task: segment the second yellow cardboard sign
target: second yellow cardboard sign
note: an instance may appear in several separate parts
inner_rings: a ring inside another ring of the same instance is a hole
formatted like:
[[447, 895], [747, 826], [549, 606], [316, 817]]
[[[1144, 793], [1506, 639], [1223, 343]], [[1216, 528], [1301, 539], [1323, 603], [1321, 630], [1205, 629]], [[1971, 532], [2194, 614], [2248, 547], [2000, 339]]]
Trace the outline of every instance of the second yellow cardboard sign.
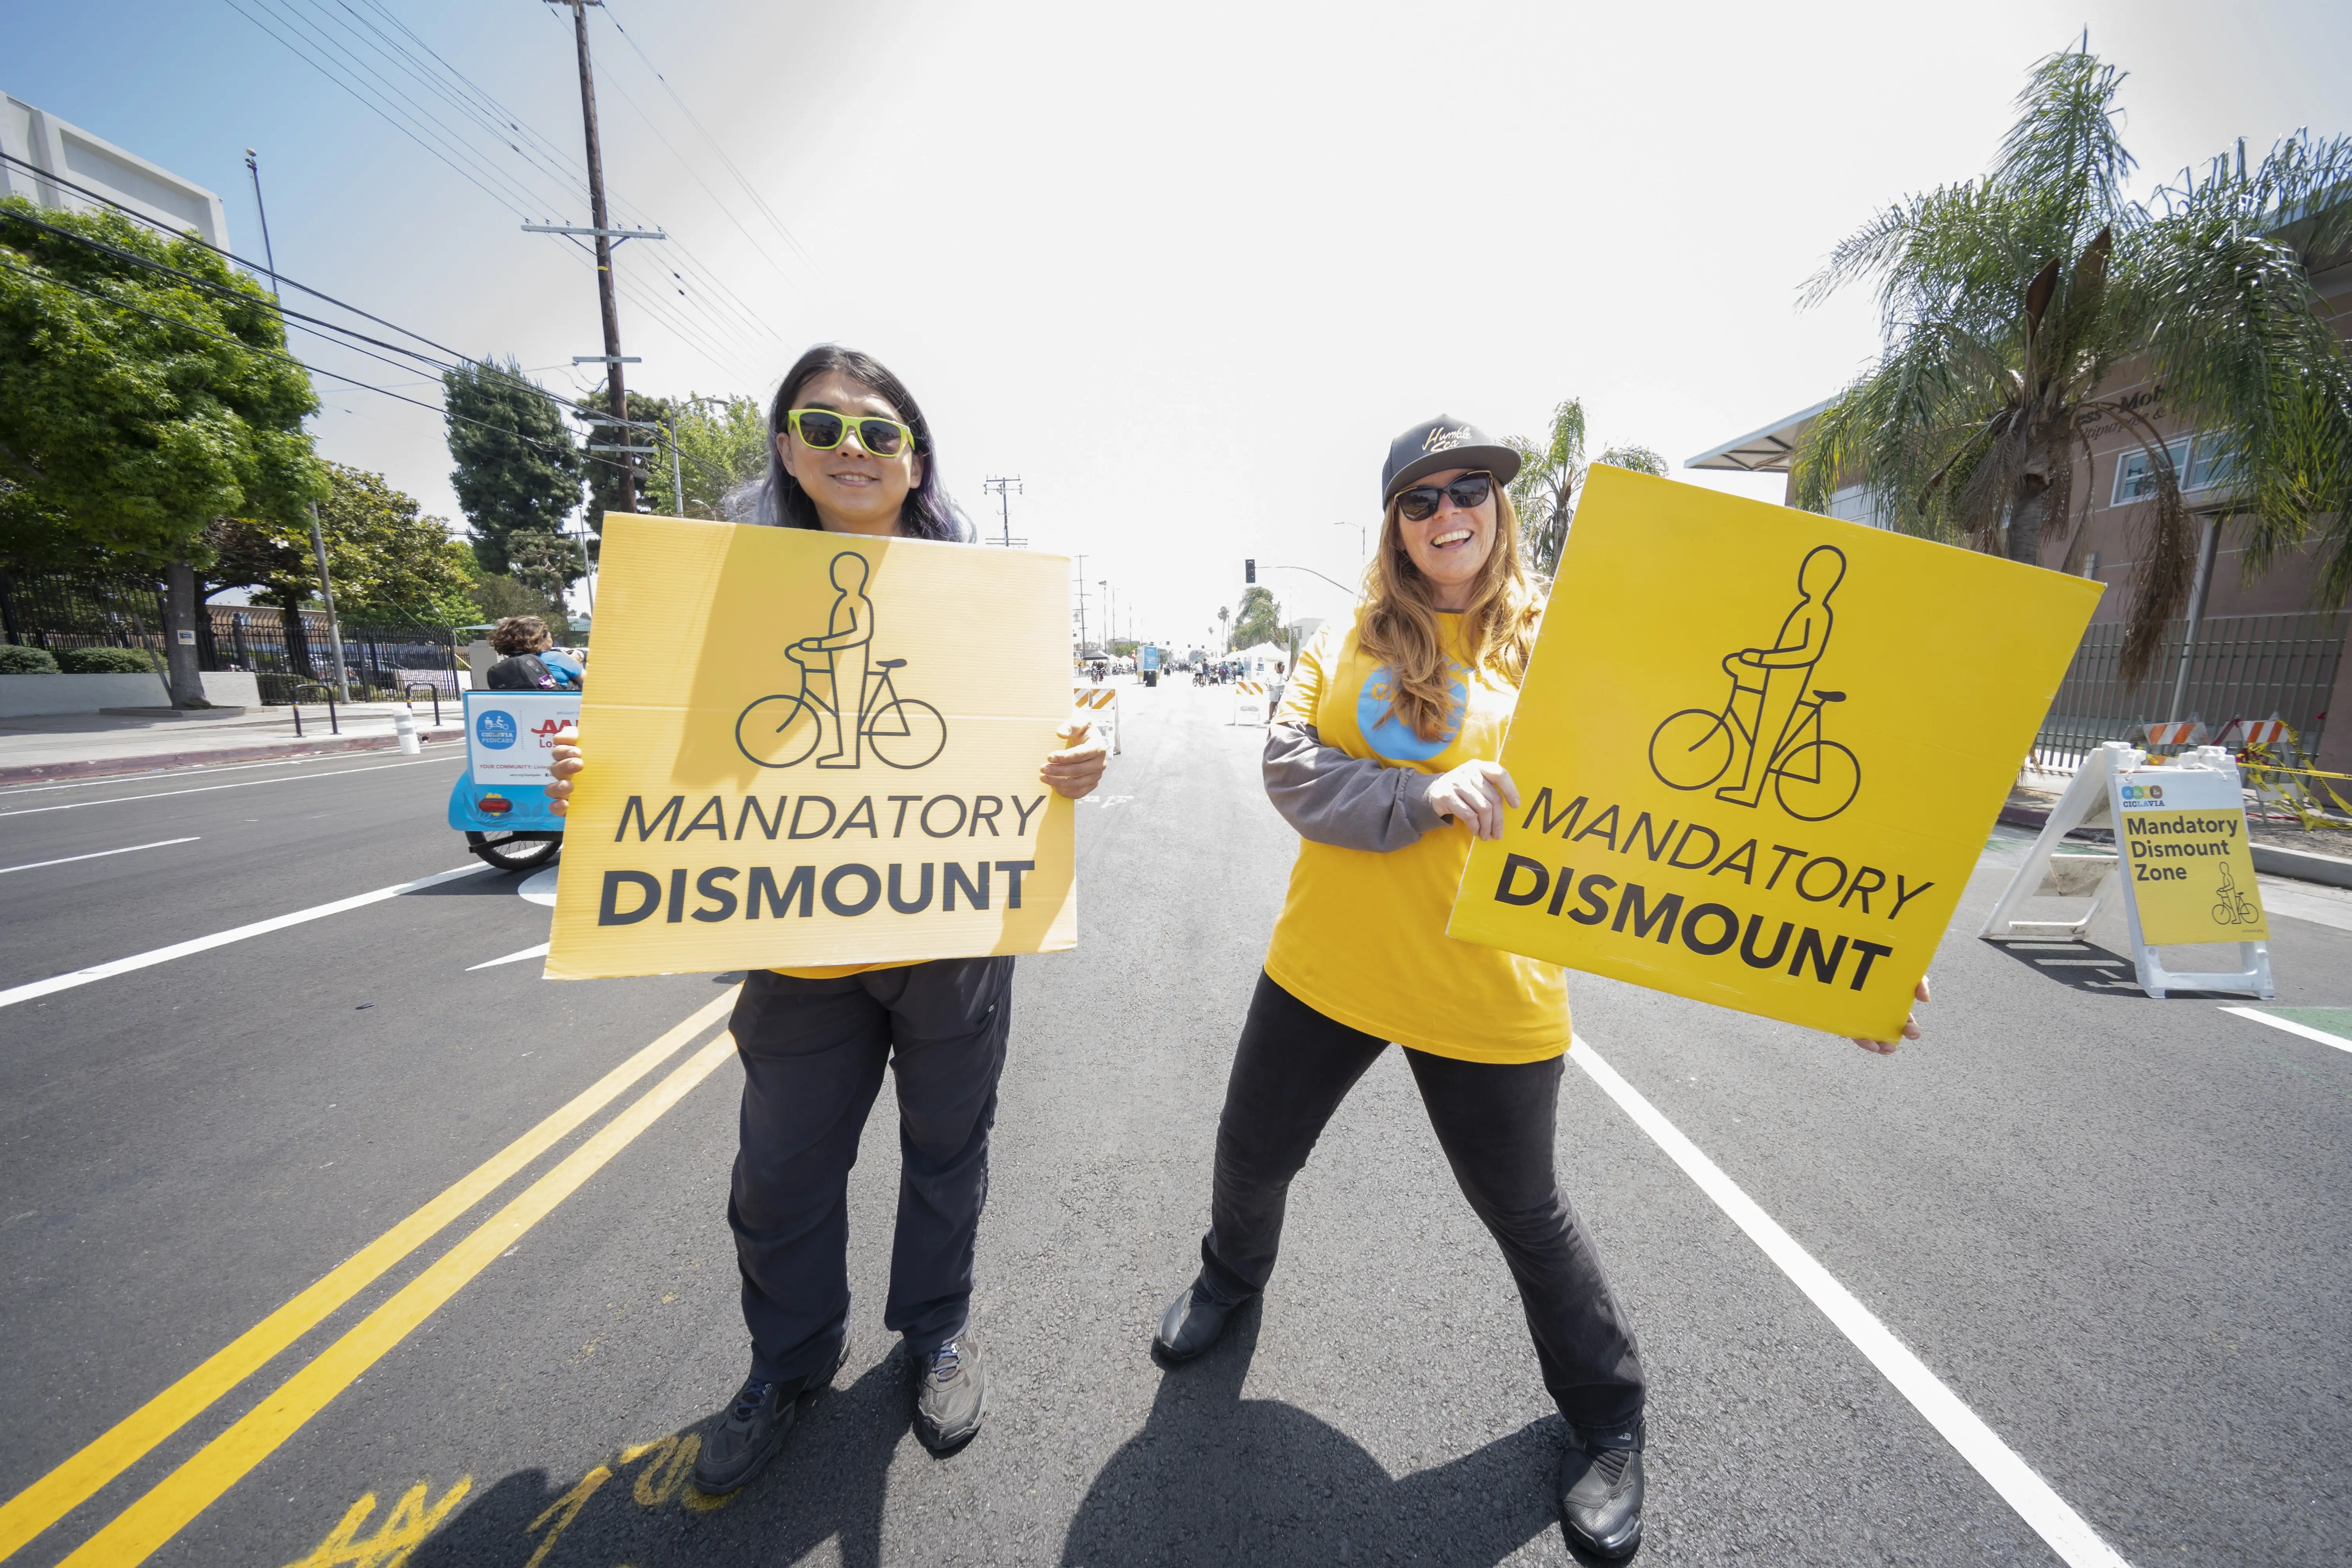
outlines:
[[1503, 838], [1475, 847], [1458, 893], [1449, 934], [1744, 1011], [1868, 1038], [1893, 1038], [2100, 595], [2097, 584], [1917, 539], [1599, 466], [1586, 487], [1502, 757], [1524, 797]]

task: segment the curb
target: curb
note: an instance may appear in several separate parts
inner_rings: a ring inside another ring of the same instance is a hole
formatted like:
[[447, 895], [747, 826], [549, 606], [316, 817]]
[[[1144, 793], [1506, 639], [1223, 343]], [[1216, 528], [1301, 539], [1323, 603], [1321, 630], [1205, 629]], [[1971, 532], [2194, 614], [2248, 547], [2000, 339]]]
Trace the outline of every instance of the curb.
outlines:
[[2256, 871], [2352, 889], [2352, 860], [2311, 851], [2250, 841], [2249, 847]]
[[[0, 766], [0, 784], [18, 784], [154, 772], [175, 767], [397, 749], [398, 736], [390, 734], [297, 739], [240, 746], [150, 753], [126, 757], [72, 760], [48, 763]], [[462, 741], [463, 727], [446, 725], [437, 728], [420, 726], [416, 731], [421, 743]]]
[[[2352, 859], [2305, 850], [2262, 843], [2249, 839], [2248, 846], [2257, 872], [2352, 889]], [[2047, 823], [2049, 810], [2006, 804], [1997, 816], [2000, 823], [2039, 832]], [[2109, 829], [2077, 828], [2067, 833], [2066, 838], [2111, 845], [2114, 836]]]

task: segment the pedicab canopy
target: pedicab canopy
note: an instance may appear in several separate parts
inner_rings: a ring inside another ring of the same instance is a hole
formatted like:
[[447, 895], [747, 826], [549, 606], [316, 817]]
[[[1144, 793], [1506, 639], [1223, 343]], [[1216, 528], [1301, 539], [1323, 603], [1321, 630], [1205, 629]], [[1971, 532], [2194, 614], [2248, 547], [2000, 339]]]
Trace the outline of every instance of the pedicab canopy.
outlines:
[[1061, 950], [1076, 945], [1072, 805], [1037, 779], [1072, 711], [1066, 664], [1068, 561], [1053, 555], [663, 518], [607, 518], [595, 648], [580, 721], [589, 766], [579, 777], [565, 835], [548, 975], [578, 978], [761, 967], [806, 968]]
[[1449, 934], [1703, 1001], [1851, 1036], [1894, 1038], [2102, 591], [2096, 583], [1916, 538], [1598, 465], [1582, 497], [1501, 759], [1523, 796], [1501, 839], [1475, 846], [1456, 897]]

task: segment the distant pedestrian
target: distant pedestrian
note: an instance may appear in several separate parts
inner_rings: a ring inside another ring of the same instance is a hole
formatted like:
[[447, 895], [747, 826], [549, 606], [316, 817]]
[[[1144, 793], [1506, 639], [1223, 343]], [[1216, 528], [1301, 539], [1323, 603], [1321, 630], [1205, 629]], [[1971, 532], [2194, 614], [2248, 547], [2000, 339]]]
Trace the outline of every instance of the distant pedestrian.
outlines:
[[[887, 1068], [898, 1099], [901, 1173], [884, 1326], [902, 1336], [915, 1385], [915, 1432], [934, 1452], [952, 1451], [979, 1431], [990, 1385], [970, 1321], [977, 1230], [988, 1183], [989, 1148], [1009, 1032], [1013, 958], [998, 956], [913, 963], [891, 961], [750, 973], [730, 1022], [745, 1078], [728, 1218], [734, 1234], [751, 1357], [749, 1375], [701, 1444], [693, 1476], [700, 1491], [719, 1496], [740, 1489], [774, 1457], [805, 1405], [828, 1385], [847, 1355], [847, 1182], [861, 1134]], [[846, 534], [957, 541], [964, 535], [938, 473], [929, 426], [905, 385], [870, 356], [824, 344], [804, 353], [782, 380], [768, 418], [770, 468], [761, 493], [759, 522]], [[1070, 744], [1045, 757], [1039, 779], [1068, 799], [1088, 795], [1105, 772], [1107, 750], [1081, 721], [1062, 732]], [[584, 763], [577, 732], [564, 732], [553, 749], [559, 813]]]
[[[1270, 730], [1262, 762], [1268, 796], [1302, 837], [1288, 891], [1239, 1038], [1216, 1138], [1209, 1223], [1198, 1278], [1166, 1307], [1153, 1342], [1162, 1358], [1181, 1363], [1211, 1349], [1234, 1312], [1265, 1289], [1276, 1266], [1288, 1188], [1341, 1101], [1392, 1041], [1400, 1045], [1459, 1186], [1502, 1250], [1517, 1284], [1546, 1385], [1568, 1424], [1557, 1501], [1574, 1542], [1605, 1558], [1630, 1556], [1641, 1538], [1645, 1380], [1633, 1329], [1583, 1226], [1559, 1185], [1554, 1159], [1559, 1081], [1571, 1037], [1564, 972], [1557, 965], [1448, 938], [1445, 923], [1475, 837], [1498, 838], [1519, 791], [1496, 761], [1543, 607], [1521, 564], [1518, 522], [1505, 489], [1521, 458], [1465, 423], [1443, 417], [1411, 428], [1393, 442], [1382, 475], [1383, 528], [1364, 605], [1313, 639]], [[1404, 1319], [1395, 1330], [1439, 1348], [1447, 1325]]]

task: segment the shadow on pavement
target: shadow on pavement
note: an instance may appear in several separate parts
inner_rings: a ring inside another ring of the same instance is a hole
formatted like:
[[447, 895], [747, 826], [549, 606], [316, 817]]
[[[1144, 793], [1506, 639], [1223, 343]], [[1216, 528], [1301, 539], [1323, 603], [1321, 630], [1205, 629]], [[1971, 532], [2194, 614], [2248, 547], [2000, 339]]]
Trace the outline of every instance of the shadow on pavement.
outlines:
[[698, 1568], [709, 1563], [793, 1563], [834, 1538], [845, 1568], [877, 1568], [882, 1560], [882, 1516], [889, 1465], [908, 1427], [908, 1367], [896, 1351], [851, 1384], [828, 1393], [808, 1410], [767, 1471], [730, 1500], [704, 1499], [688, 1482], [701, 1431], [661, 1435], [610, 1456], [583, 1477], [552, 1481], [543, 1470], [517, 1471], [469, 1500], [409, 1558], [410, 1568], [466, 1568], [539, 1563], [625, 1563], [638, 1568]]
[[[2039, 974], [2084, 994], [2116, 995], [2149, 1000], [2137, 983], [2135, 963], [2090, 942], [2055, 938], [1985, 939], [1986, 944], [2029, 967]], [[2167, 1000], [2245, 1000], [2228, 994], [2174, 988], [2167, 993]], [[2192, 966], [2181, 949], [2168, 951], [2168, 962], [2176, 971]], [[2235, 959], [2213, 961], [2235, 968]]]
[[1086, 1494], [1066, 1539], [1062, 1560], [1068, 1568], [1122, 1568], [1141, 1564], [1248, 1563], [1317, 1564], [1401, 1560], [1468, 1565], [1496, 1563], [1546, 1531], [1560, 1529], [1552, 1496], [1561, 1444], [1557, 1419], [1538, 1421], [1446, 1465], [1396, 1479], [1349, 1436], [1294, 1405], [1240, 1397], [1257, 1340], [1258, 1311], [1252, 1308], [1234, 1322], [1225, 1342], [1197, 1362], [1165, 1371], [1145, 1426], [1114, 1455]]

